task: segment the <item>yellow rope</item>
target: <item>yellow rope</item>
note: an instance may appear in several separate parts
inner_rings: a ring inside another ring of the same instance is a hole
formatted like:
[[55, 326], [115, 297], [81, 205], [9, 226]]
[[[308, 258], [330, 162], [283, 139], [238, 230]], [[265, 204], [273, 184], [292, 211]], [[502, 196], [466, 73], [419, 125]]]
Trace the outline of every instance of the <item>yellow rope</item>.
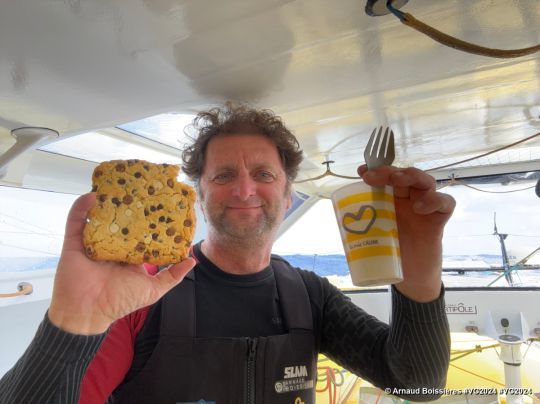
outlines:
[[515, 58], [531, 54], [540, 51], [540, 45], [537, 45], [520, 49], [512, 49], [508, 50], [489, 48], [470, 43], [456, 38], [439, 31], [428, 25], [418, 20], [408, 13], [403, 13], [403, 17], [400, 17], [401, 22], [406, 25], [428, 36], [438, 42], [446, 46], [459, 50], [478, 55], [500, 58]]
[[472, 372], [457, 366], [451, 363], [449, 365], [457, 369], [470, 374], [478, 377], [485, 380], [499, 385], [504, 387], [505, 386], [504, 384], [486, 377], [480, 375], [474, 372]]

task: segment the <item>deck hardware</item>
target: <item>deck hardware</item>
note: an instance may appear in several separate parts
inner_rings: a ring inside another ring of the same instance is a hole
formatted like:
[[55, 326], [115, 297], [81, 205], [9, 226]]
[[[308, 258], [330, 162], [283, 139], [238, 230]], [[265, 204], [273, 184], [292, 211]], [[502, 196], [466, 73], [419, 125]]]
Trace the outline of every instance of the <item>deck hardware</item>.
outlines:
[[387, 8], [387, 3], [391, 3], [392, 7], [398, 9], [402, 7], [409, 2], [406, 0], [368, 0], [365, 7], [365, 11], [367, 15], [372, 16], [381, 16], [389, 14], [391, 11]]
[[56, 131], [48, 128], [36, 127], [22, 127], [11, 130], [11, 134], [17, 141], [4, 153], [0, 157], [0, 178], [2, 178], [6, 173], [8, 165], [27, 150], [34, 149], [41, 146], [49, 140], [58, 137], [59, 133]]
[[31, 283], [27, 282], [20, 282], [17, 286], [17, 292], [11, 293], [4, 293], [0, 294], [0, 298], [16, 297], [18, 296], [29, 295], [33, 293], [33, 287]]

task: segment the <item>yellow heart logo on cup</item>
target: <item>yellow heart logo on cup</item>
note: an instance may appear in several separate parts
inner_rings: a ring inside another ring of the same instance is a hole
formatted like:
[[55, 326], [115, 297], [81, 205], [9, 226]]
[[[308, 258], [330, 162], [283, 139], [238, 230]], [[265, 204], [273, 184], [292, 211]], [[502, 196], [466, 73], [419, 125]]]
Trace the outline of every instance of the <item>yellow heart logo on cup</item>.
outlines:
[[[356, 213], [352, 213], [348, 212], [343, 216], [342, 223], [343, 228], [348, 232], [355, 234], [366, 234], [370, 229], [374, 223], [377, 215], [374, 207], [370, 205], [362, 205]], [[363, 219], [364, 215], [368, 210], [372, 212], [372, 216], [366, 226], [362, 229], [353, 229], [348, 226]], [[351, 218], [353, 222], [346, 223], [346, 219]]]

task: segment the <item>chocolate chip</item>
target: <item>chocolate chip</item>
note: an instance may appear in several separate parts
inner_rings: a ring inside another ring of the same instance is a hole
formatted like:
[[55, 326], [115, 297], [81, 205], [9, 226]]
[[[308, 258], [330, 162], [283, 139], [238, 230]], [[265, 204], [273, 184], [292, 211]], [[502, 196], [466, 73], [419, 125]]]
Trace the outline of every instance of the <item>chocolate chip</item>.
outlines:
[[92, 247], [89, 246], [86, 248], [86, 252], [87, 256], [92, 257], [94, 254], [94, 249], [93, 251]]
[[126, 180], [123, 178], [121, 178], [117, 180], [117, 183], [120, 185], [124, 185], [126, 184]]
[[147, 252], [145, 252], [143, 258], [143, 260], [147, 262], [149, 261], [151, 257], [149, 253]]
[[169, 236], [173, 236], [176, 232], [176, 230], [172, 227], [171, 227], [166, 230], [166, 234]]
[[170, 223], [174, 221], [174, 220], [169, 217], [167, 217], [166, 223]]
[[105, 194], [100, 194], [98, 198], [100, 202], [105, 202], [107, 199], [107, 195]]
[[152, 255], [157, 258], [159, 255], [159, 250], [152, 250]]
[[144, 211], [144, 215], [147, 216], [149, 215], [149, 213], [148, 209], [145, 208]]
[[122, 202], [128, 205], [132, 203], [133, 201], [133, 197], [130, 195], [125, 195], [123, 198]]
[[143, 168], [147, 171], [149, 171], [149, 166], [147, 165], [143, 165]]
[[167, 185], [171, 188], [174, 188], [174, 181], [172, 179], [168, 179], [167, 181]]
[[154, 212], [158, 209], [153, 205], [151, 205], [150, 207], [150, 211]]
[[153, 233], [152, 235], [152, 239], [155, 240], [159, 239], [158, 238], [158, 234], [157, 233]]
[[184, 226], [187, 227], [191, 227], [192, 225], [192, 221], [190, 219], [186, 219], [185, 221], [184, 219]]
[[163, 216], [160, 216], [159, 218], [159, 222], [163, 222], [167, 219]]
[[153, 195], [155, 192], [155, 190], [153, 186], [149, 186], [148, 189], [148, 193], [149, 195]]
[[183, 196], [187, 196], [188, 195], [188, 191], [184, 189], [182, 189], [182, 191], [181, 191]]
[[186, 207], [185, 203], [184, 201], [180, 201], [179, 204], [178, 203], [180, 209], [185, 209]]
[[122, 228], [121, 232], [122, 232], [123, 235], [127, 235], [129, 233], [129, 229], [127, 228]]
[[143, 175], [139, 172], [135, 172], [134, 175], [136, 178], [139, 178]]
[[150, 223], [149, 226], [151, 229], [156, 229], [157, 227], [158, 226], [154, 223]]
[[180, 243], [184, 240], [182, 236], [178, 235], [174, 238], [174, 242], [176, 243]]
[[142, 242], [138, 242], [135, 248], [136, 251], [140, 252], [144, 252], [146, 248], [146, 247], [145, 243]]
[[159, 210], [163, 209], [163, 205], [161, 203], [157, 205], [157, 210]]
[[116, 197], [112, 198], [112, 203], [116, 205], [117, 207], [121, 204], [120, 200]]
[[96, 178], [101, 176], [102, 174], [103, 176], [103, 172], [100, 170], [96, 170], [94, 174], [94, 175]]
[[137, 163], [138, 163], [139, 160], [135, 159], [129, 159], [128, 162], [128, 166], [131, 166]]
[[96, 192], [97, 190], [97, 185], [94, 185], [91, 190], [91, 192]]
[[165, 163], [164, 163], [161, 165], [165, 168], [169, 167], [169, 164]]
[[124, 164], [120, 163], [116, 165], [115, 168], [117, 172], [124, 172], [126, 168]]

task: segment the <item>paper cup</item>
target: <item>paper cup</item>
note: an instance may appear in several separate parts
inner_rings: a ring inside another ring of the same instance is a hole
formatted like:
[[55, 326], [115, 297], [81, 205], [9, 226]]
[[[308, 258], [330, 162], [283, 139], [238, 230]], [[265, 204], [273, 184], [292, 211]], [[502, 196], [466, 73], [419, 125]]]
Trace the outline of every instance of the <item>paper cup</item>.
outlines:
[[393, 192], [393, 188], [389, 186], [378, 188], [372, 187], [363, 182], [358, 182], [343, 187], [335, 191], [331, 196], [353, 284], [357, 286], [367, 286], [386, 285], [403, 281]]

